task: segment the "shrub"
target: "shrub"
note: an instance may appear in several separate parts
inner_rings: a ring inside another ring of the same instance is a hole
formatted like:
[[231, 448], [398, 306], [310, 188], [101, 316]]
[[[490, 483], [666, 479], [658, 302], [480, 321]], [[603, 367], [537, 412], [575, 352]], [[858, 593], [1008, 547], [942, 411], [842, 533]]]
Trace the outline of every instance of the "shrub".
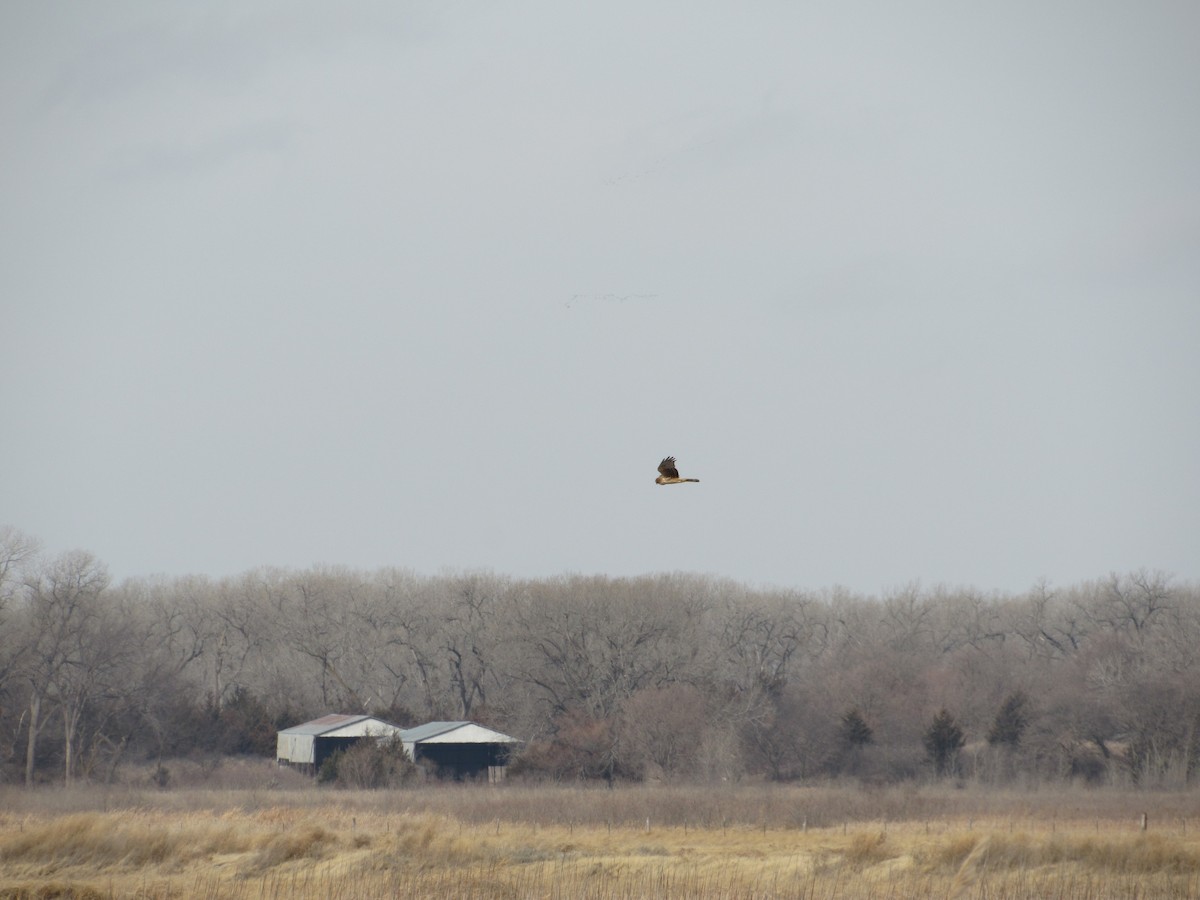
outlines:
[[333, 783], [343, 787], [366, 789], [397, 787], [411, 779], [416, 770], [399, 739], [394, 736], [379, 740], [364, 738], [345, 750], [331, 754], [323, 763], [318, 773], [318, 783]]

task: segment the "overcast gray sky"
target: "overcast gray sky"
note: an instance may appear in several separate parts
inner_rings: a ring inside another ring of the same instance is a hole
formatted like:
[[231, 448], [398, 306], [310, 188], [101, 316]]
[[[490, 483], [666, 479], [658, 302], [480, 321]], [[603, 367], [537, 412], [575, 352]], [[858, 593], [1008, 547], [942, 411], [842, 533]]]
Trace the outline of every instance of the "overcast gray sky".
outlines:
[[[507, 574], [703, 572], [762, 585], [885, 591], [913, 580], [1019, 592], [1043, 577], [1058, 585], [1141, 567], [1200, 577], [1200, 4], [1193, 1], [963, 3], [367, 2], [85, 3], [9, 0], [0, 6], [0, 520], [41, 538], [50, 551], [84, 547], [121, 576], [236, 573], [262, 565], [491, 569]], [[656, 487], [656, 463], [668, 453], [701, 485]]]

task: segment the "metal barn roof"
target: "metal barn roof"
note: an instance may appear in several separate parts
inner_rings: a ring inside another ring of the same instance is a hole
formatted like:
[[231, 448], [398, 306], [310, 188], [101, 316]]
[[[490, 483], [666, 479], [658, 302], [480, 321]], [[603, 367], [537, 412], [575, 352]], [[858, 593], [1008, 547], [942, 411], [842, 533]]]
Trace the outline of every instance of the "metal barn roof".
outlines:
[[401, 740], [407, 745], [419, 743], [521, 743], [518, 739], [468, 721], [438, 721], [407, 729], [403, 729], [400, 733]]
[[293, 735], [321, 735], [329, 731], [357, 723], [363, 720], [373, 718], [367, 715], [330, 714], [311, 721], [282, 730], [278, 733]]
[[399, 733], [402, 729], [398, 726], [376, 717], [368, 715], [331, 714], [278, 732], [279, 735], [295, 737], [347, 737], [376, 736]]

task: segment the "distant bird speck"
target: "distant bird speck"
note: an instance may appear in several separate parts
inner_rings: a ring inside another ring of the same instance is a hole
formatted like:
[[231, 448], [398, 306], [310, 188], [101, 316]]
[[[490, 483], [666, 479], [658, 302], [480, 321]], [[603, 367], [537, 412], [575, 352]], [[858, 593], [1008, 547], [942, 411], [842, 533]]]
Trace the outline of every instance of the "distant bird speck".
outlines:
[[595, 293], [591, 294], [575, 293], [564, 305], [569, 308], [581, 303], [587, 302], [622, 303], [628, 300], [644, 300], [657, 298], [659, 294], [642, 294], [638, 293], [626, 294], [607, 293], [603, 294]]

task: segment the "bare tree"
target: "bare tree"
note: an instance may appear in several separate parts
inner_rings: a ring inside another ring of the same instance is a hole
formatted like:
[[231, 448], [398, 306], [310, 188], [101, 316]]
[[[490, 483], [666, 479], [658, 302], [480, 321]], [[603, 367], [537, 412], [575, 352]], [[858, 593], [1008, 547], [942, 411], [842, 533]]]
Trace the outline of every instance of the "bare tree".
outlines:
[[908, 653], [921, 653], [936, 645], [934, 626], [934, 605], [931, 599], [921, 591], [919, 583], [913, 582], [885, 597], [881, 606], [881, 623], [887, 644], [893, 649]]
[[438, 606], [442, 617], [440, 645], [447, 668], [447, 681], [454, 698], [456, 715], [468, 720], [478, 707], [487, 705], [490, 686], [503, 684], [494, 665], [498, 632], [495, 621], [503, 596], [510, 588], [495, 576], [484, 573], [472, 573], [443, 581], [444, 591]]
[[1025, 597], [1017, 602], [1011, 615], [1011, 632], [1023, 642], [1030, 657], [1050, 660], [1063, 659], [1077, 652], [1090, 632], [1077, 602], [1072, 602], [1042, 580], [1037, 583]]
[[673, 590], [669, 581], [592, 578], [571, 578], [527, 585], [513, 609], [525, 652], [520, 677], [537, 691], [553, 714], [577, 709], [597, 719], [615, 715], [625, 699], [644, 687], [660, 686], [684, 678], [695, 669], [699, 649], [694, 640], [680, 640], [682, 633], [693, 633], [703, 613], [684, 592]]
[[0, 742], [0, 766], [18, 759], [19, 731], [27, 709], [20, 687], [29, 647], [24, 637], [24, 619], [28, 611], [24, 602], [26, 571], [35, 564], [39, 553], [39, 541], [10, 526], [2, 526], [0, 530]]
[[376, 713], [404, 724], [412, 724], [411, 692], [414, 683], [406, 652], [400, 647], [408, 635], [407, 628], [412, 622], [411, 613], [422, 609], [420, 581], [409, 572], [393, 569], [377, 572], [358, 588], [359, 601], [350, 611], [358, 648], [350, 677], [358, 686], [358, 692]]
[[343, 664], [355, 653], [351, 609], [357, 603], [357, 585], [345, 570], [333, 568], [313, 568], [286, 579], [276, 599], [275, 623], [291, 649], [317, 664], [322, 704], [329, 708], [345, 708], [366, 712], [366, 704], [342, 673]]
[[1131, 630], [1137, 640], [1142, 641], [1152, 626], [1175, 608], [1169, 579], [1162, 573], [1149, 573], [1144, 569], [1126, 576], [1112, 573], [1105, 581], [1095, 587], [1090, 602], [1080, 603], [1083, 614], [1098, 624], [1112, 630]]
[[691, 685], [677, 683], [663, 687], [646, 688], [637, 692], [624, 702], [619, 726], [624, 755], [632, 771], [645, 777], [660, 777], [666, 779], [694, 774], [700, 748], [708, 723], [705, 698], [700, 690]]
[[[38, 739], [46, 721], [45, 705], [58, 689], [60, 702], [64, 703], [65, 737], [70, 740], [74, 723], [69, 720], [75, 697], [69, 686], [69, 670], [81, 665], [80, 652], [87, 640], [87, 627], [94, 621], [96, 600], [108, 584], [107, 570], [91, 555], [80, 550], [64, 554], [27, 580], [28, 598], [25, 641], [28, 648], [24, 670], [29, 691], [25, 780], [27, 787], [33, 784]], [[65, 686], [68, 694], [61, 694]]]
[[11, 599], [12, 592], [18, 585], [18, 580], [13, 576], [18, 574], [34, 560], [40, 551], [40, 541], [8, 525], [0, 527], [0, 613], [5, 608]]
[[103, 594], [96, 594], [82, 611], [67, 636], [63, 664], [54, 672], [51, 682], [52, 691], [62, 717], [64, 746], [64, 783], [70, 786], [76, 773], [81, 721], [90, 704], [116, 687], [114, 676], [121, 668], [130, 649], [128, 626], [116, 613]]
[[[252, 573], [240, 579], [225, 579], [216, 585], [215, 596], [208, 595], [200, 586], [188, 584], [186, 596], [192, 601], [189, 606], [196, 616], [194, 623], [189, 624], [189, 633], [197, 630], [205, 651], [206, 677], [209, 681], [213, 706], [219, 711], [234, 692], [247, 685], [256, 676], [262, 678], [262, 671], [250, 672], [256, 660], [264, 655], [272, 642], [269, 632], [272, 628], [270, 599], [280, 574], [267, 571]], [[183, 647], [191, 646], [195, 635], [190, 633]], [[263, 685], [259, 683], [257, 692], [262, 693]]]

